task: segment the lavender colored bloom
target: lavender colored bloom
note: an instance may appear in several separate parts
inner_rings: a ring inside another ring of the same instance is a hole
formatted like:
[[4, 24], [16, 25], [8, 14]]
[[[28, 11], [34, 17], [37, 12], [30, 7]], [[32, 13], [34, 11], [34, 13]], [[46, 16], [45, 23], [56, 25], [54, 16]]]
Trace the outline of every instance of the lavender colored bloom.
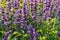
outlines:
[[5, 8], [0, 8], [0, 12], [2, 13], [2, 16], [4, 16], [4, 12], [5, 14], [4, 9]]
[[8, 25], [10, 23], [8, 22], [4, 22], [4, 25]]
[[35, 8], [34, 8], [36, 12], [37, 10], [37, 1], [35, 0]]
[[17, 1], [13, 1], [12, 3], [12, 7], [17, 8], [19, 7], [19, 2]]
[[[0, 17], [0, 22], [3, 21], [2, 25], [3, 24], [3, 26], [7, 26], [7, 27], [5, 27], [8, 30], [10, 29], [10, 26], [16, 26], [16, 28], [13, 29], [13, 27], [11, 27], [13, 30], [16, 29], [16, 31], [20, 31], [20, 26], [22, 30], [23, 36], [26, 36], [24, 35], [27, 29], [28, 32], [29, 32], [30, 35], [30, 40], [37, 40], [38, 38], [37, 37], [38, 37], [38, 33], [37, 30], [34, 27], [32, 27], [32, 25], [34, 26], [34, 22], [39, 22], [39, 24], [36, 25], [36, 26], [39, 26], [40, 24], [41, 19], [43, 19], [44, 18], [44, 20], [49, 20], [49, 19], [54, 18], [50, 16], [53, 16], [55, 14], [54, 12], [56, 12], [57, 11], [57, 13], [56, 13], [58, 15], [58, 17], [60, 17], [60, 1], [59, 0], [57, 0], [57, 3], [56, 0], [6, 0], [7, 1], [7, 7], [6, 8], [8, 9], [5, 11], [5, 8], [0, 8], [0, 12], [1, 12], [2, 16]], [[3, 40], [8, 40], [8, 36], [9, 36], [9, 34], [11, 34], [12, 32], [11, 30], [10, 31], [8, 31], [5, 33]], [[23, 1], [24, 1], [24, 4], [23, 7], [22, 7]], [[22, 7], [22, 9], [18, 7]], [[12, 12], [11, 10], [13, 10]], [[60, 36], [60, 34], [58, 34]], [[20, 25], [21, 22], [21, 25]], [[32, 24], [32, 25], [29, 24]], [[29, 1], [31, 1], [29, 2]], [[37, 3], [39, 3], [37, 4]], [[21, 5], [19, 6], [19, 5]], [[11, 9], [11, 8], [13, 8]], [[31, 17], [32, 16], [32, 18]], [[29, 23], [27, 24], [27, 23]], [[12, 24], [10, 25], [10, 24]], [[39, 29], [38, 30], [39, 31]], [[19, 32], [18, 33], [19, 34]], [[39, 36], [41, 36], [39, 35]], [[3, 3], [4, 4], [4, 3]], [[21, 4], [20, 3], [21, 3]], [[43, 7], [42, 6], [43, 6]], [[42, 8], [41, 7], [42, 7]], [[56, 16], [56, 15], [55, 15]], [[33, 22], [33, 23], [32, 22]], [[30, 25], [30, 26], [29, 26]], [[17, 28], [17, 29], [16, 28]], [[19, 36], [19, 35], [18, 35]], [[18, 39], [17, 39], [18, 40]], [[28, 40], [28, 39], [27, 40]]]
[[60, 5], [58, 8], [58, 14], [57, 14], [60, 19]]
[[22, 27], [24, 29], [25, 29], [27, 25], [27, 20], [26, 22], [27, 18], [26, 17], [22, 17], [21, 21], [20, 21], [22, 24], [21, 28]]
[[22, 14], [21, 21], [20, 21], [22, 24], [22, 26], [21, 26], [24, 30], [27, 26], [27, 7], [28, 9], [27, 5], [26, 0], [24, 1], [24, 5], [22, 9]]
[[7, 9], [6, 15], [10, 16], [9, 15], [10, 11], [8, 10]]
[[58, 11], [58, 17], [60, 17], [60, 11]]
[[28, 13], [28, 9], [27, 2], [26, 0], [24, 2], [23, 11], [24, 15]]
[[11, 2], [8, 2], [7, 9], [8, 10], [10, 11], [11, 7]]
[[44, 3], [45, 3], [44, 6], [44, 20], [48, 20], [51, 19], [50, 16], [51, 15], [50, 8], [51, 4], [50, 6], [51, 2], [52, 1], [45, 0]]
[[60, 1], [58, 0], [58, 5], [57, 10], [58, 8], [57, 13], [58, 17], [60, 18]]
[[8, 40], [9, 33], [10, 35], [12, 32], [12, 30], [10, 30], [6, 32], [4, 36], [3, 40]]
[[14, 10], [15, 14], [19, 14], [18, 15], [20, 14], [20, 10], [18, 9], [16, 9]]
[[38, 35], [35, 28], [31, 27], [33, 26], [32, 25], [28, 26], [30, 28], [28, 28], [30, 36], [30, 40], [37, 40]]
[[36, 21], [39, 22], [40, 22], [40, 16], [36, 16]]
[[20, 15], [20, 10], [16, 9], [17, 10], [14, 10], [15, 15], [14, 13], [15, 19], [15, 23], [20, 23], [21, 17], [20, 18], [21, 13]]
[[21, 22], [19, 21], [22, 19], [18, 18], [16, 20], [17, 22]]
[[8, 15], [4, 15], [3, 18], [5, 21], [8, 21], [9, 16]]
[[58, 1], [58, 6], [60, 6], [60, 0], [56, 0]]
[[35, 7], [37, 7], [35, 3], [36, 3], [36, 0], [31, 0], [31, 8], [32, 18], [35, 19], [36, 19], [36, 12], [35, 12], [37, 8]]

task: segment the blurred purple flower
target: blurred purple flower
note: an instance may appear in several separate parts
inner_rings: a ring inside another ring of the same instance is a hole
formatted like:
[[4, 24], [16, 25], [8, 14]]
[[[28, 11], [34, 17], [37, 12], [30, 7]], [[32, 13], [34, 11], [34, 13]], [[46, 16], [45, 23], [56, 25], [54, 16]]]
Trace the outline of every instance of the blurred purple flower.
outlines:
[[12, 30], [10, 30], [6, 32], [4, 36], [3, 40], [8, 40], [9, 33], [10, 35], [12, 32]]
[[21, 21], [20, 21], [22, 24], [21, 28], [22, 27], [24, 30], [27, 26], [27, 12], [28, 14], [27, 10], [28, 6], [27, 5], [26, 0], [24, 1], [24, 5], [22, 9], [22, 14]]
[[33, 25], [29, 26], [28, 31], [29, 29], [30, 39], [31, 40], [37, 40], [38, 34], [36, 31], [36, 29], [31, 26]]
[[36, 12], [37, 8], [36, 4], [36, 0], [31, 0], [31, 8], [32, 18], [35, 19], [36, 19]]
[[12, 7], [17, 8], [19, 8], [19, 2], [15, 0], [15, 1], [12, 2]]
[[51, 13], [50, 10], [51, 4], [51, 0], [45, 0], [44, 3], [44, 20], [48, 20], [51, 19], [51, 15], [50, 17]]

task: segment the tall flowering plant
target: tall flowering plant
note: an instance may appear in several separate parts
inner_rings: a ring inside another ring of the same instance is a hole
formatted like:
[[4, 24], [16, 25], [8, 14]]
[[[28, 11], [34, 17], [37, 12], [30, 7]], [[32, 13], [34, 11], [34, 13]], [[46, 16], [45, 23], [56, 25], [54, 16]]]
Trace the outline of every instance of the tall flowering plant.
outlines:
[[60, 40], [59, 38], [60, 36], [60, 26], [59, 28], [60, 24], [60, 1], [58, 0], [0, 0], [0, 32], [1, 36], [0, 34], [0, 40]]

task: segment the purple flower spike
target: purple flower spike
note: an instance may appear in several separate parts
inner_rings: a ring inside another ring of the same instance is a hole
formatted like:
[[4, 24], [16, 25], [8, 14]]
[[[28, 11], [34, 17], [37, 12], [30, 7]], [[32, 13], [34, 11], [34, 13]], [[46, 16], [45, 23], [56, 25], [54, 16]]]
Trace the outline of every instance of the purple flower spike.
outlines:
[[51, 14], [51, 10], [50, 12], [51, 7], [50, 9], [51, 5], [51, 1], [49, 0], [45, 0], [44, 3], [45, 3], [44, 6], [44, 20], [48, 20], [51, 19], [51, 15], [50, 17]]
[[30, 39], [31, 40], [36, 40], [38, 36], [36, 30], [36, 29], [31, 26], [29, 26], [28, 31], [29, 29]]
[[15, 0], [15, 1], [12, 2], [12, 7], [17, 8], [19, 8], [19, 2]]
[[8, 25], [10, 23], [8, 22], [4, 22], [4, 25]]
[[5, 12], [4, 13], [4, 8], [0, 8], [0, 12], [1, 12], [3, 16]]
[[25, 0], [23, 8], [23, 13], [26, 14], [28, 13], [28, 7], [26, 1], [27, 0]]
[[[60, 19], [60, 6], [58, 6], [57, 14]], [[59, 4], [57, 5], [60, 5], [60, 1]]]
[[3, 40], [8, 40], [9, 33], [10, 35], [12, 32], [12, 30], [10, 30], [6, 32], [4, 36]]
[[27, 11], [28, 7], [26, 1], [26, 0], [24, 2], [24, 7], [23, 5], [22, 12], [21, 21], [20, 21], [22, 24], [22, 26], [21, 26], [24, 30], [27, 26]]
[[32, 18], [35, 19], [36, 19], [36, 11], [37, 9], [36, 0], [31, 0], [31, 8]]

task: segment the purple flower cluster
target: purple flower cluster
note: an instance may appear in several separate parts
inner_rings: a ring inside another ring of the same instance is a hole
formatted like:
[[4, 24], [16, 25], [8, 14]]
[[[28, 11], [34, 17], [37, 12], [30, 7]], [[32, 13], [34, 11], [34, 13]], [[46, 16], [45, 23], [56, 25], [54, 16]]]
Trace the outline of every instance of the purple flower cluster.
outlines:
[[36, 6], [37, 8], [36, 4], [36, 0], [31, 0], [31, 8], [32, 18], [35, 19], [36, 19], [36, 12], [35, 11], [37, 10]]
[[[8, 25], [12, 23], [12, 24], [16, 24], [16, 25], [20, 23], [21, 23], [21, 27], [23, 31], [27, 28], [29, 27], [29, 25], [27, 25], [27, 21], [29, 16], [31, 16], [34, 21], [37, 20], [37, 22], [40, 22], [40, 17], [42, 13], [43, 15], [43, 20], [49, 20], [53, 18], [51, 17], [58, 14], [58, 17], [60, 17], [60, 1], [58, 0], [23, 0], [24, 2], [23, 1], [23, 6], [20, 10], [20, 4], [22, 0], [6, 0], [7, 4], [6, 11], [4, 7], [0, 7], [0, 14], [1, 14], [3, 15], [0, 15], [1, 17], [0, 18], [0, 22], [6, 27], [8, 27]], [[29, 31], [30, 37], [31, 39], [29, 40], [37, 40], [37, 33], [35, 28], [30, 26], [30, 28], [28, 29]], [[6, 32], [6, 33], [4, 37], [4, 40], [7, 40], [8, 35], [12, 32], [10, 31]], [[40, 3], [41, 5], [43, 2], [43, 8], [37, 8], [40, 7]], [[53, 13], [56, 12], [56, 14]], [[30, 4], [29, 6], [27, 5]], [[30, 9], [31, 10], [29, 10], [29, 9]], [[43, 9], [43, 10], [42, 11], [42, 9]], [[30, 11], [30, 14], [29, 12]], [[38, 15], [37, 16], [37, 14], [38, 14]], [[1, 21], [2, 21], [3, 22], [1, 22]]]
[[57, 4], [57, 8], [58, 12], [57, 10], [58, 16], [60, 19], [60, 0], [58, 0], [57, 2], [58, 6]]
[[37, 40], [38, 33], [37, 33], [35, 28], [33, 28], [30, 24], [29, 29], [29, 33], [31, 36], [30, 35], [30, 40]]
[[44, 3], [44, 16], [45, 20], [49, 20], [50, 18], [50, 13], [51, 15], [49, 8], [50, 10], [51, 2], [53, 0], [49, 1], [51, 0], [45, 0]]
[[8, 40], [9, 33], [10, 34], [12, 34], [12, 30], [10, 30], [6, 32], [3, 39], [1, 40]]

